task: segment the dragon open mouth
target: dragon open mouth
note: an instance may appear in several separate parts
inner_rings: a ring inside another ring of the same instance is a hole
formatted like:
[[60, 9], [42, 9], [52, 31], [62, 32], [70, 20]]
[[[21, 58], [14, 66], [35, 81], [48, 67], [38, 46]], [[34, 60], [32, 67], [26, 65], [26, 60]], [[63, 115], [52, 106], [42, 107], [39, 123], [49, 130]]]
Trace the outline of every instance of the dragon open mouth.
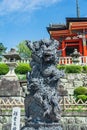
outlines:
[[46, 60], [46, 62], [49, 61], [53, 61], [54, 57], [52, 53], [50, 52], [45, 52], [43, 56], [45, 62]]

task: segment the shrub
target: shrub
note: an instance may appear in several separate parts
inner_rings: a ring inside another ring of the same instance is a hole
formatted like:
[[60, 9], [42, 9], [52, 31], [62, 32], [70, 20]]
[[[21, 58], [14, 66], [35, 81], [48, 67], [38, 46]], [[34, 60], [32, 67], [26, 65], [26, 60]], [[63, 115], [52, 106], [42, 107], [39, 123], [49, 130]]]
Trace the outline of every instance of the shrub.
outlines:
[[84, 103], [87, 99], [87, 96], [85, 95], [78, 95], [76, 98], [77, 102], [80, 98]]
[[87, 66], [85, 66], [87, 65], [83, 66], [83, 73], [87, 73]]
[[87, 95], [87, 88], [82, 86], [79, 87], [74, 90], [74, 94], [75, 96], [82, 95]]
[[8, 65], [7, 65], [4, 63], [0, 63], [0, 75], [6, 75], [4, 74], [8, 73], [9, 69]]
[[18, 79], [21, 80], [26, 80], [26, 75], [24, 74], [19, 75], [21, 74], [17, 74]]
[[64, 70], [66, 67], [66, 65], [57, 65], [57, 69], [62, 70]]
[[82, 71], [82, 66], [78, 65], [67, 65], [65, 71], [67, 73], [81, 73]]
[[29, 71], [31, 71], [31, 67], [30, 64], [24, 63], [19, 63], [17, 67], [15, 69], [15, 73], [18, 74], [25, 74]]

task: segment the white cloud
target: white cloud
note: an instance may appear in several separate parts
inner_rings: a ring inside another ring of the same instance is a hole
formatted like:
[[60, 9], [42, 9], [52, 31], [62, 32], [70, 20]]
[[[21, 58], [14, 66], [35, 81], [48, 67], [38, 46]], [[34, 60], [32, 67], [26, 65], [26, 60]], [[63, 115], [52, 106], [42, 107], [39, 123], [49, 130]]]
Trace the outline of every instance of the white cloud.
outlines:
[[43, 7], [51, 6], [50, 5], [60, 1], [62, 0], [1, 0], [0, 3], [0, 15], [3, 15], [15, 12], [26, 12], [24, 11], [28, 12], [32, 12], [30, 11]]

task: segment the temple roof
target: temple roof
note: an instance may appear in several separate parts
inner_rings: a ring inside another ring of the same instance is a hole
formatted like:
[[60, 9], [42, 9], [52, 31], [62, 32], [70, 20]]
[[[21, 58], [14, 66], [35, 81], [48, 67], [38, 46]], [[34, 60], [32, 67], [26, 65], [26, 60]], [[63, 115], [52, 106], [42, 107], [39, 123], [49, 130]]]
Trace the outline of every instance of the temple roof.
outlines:
[[67, 29], [66, 28], [66, 25], [64, 24], [50, 24], [48, 28], [47, 26], [47, 31], [49, 32], [50, 31], [63, 30]]
[[66, 25], [68, 29], [69, 27], [69, 23], [72, 22], [87, 22], [87, 17], [79, 17], [81, 18], [73, 17], [74, 18], [69, 17], [71, 18], [67, 17], [66, 20]]
[[50, 35], [54, 37], [59, 37], [63, 36], [61, 37], [66, 36], [64, 37], [69, 36], [75, 36], [79, 33], [77, 32], [82, 33], [83, 33], [83, 31], [87, 32], [87, 17], [81, 17], [79, 18], [75, 17], [71, 18], [73, 17], [68, 18], [70, 17], [66, 18], [66, 25], [64, 24], [50, 24], [48, 28], [47, 26], [47, 30]]
[[79, 17], [81, 18], [73, 17], [74, 18], [69, 17], [71, 18], [67, 17], [66, 20], [66, 24], [50, 24], [48, 28], [47, 26], [47, 30], [48, 32], [51, 31], [66, 30], [69, 29], [69, 25], [70, 23], [79, 22], [84, 22], [82, 23], [87, 22], [87, 17]]

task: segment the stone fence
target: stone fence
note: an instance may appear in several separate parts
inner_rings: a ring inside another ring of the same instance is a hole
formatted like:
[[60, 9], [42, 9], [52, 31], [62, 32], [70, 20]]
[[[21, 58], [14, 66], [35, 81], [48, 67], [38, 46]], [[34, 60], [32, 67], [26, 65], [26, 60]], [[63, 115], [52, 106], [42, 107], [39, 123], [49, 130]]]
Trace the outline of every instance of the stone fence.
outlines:
[[[72, 64], [72, 57], [68, 56], [70, 57], [59, 57], [59, 64]], [[87, 63], [87, 56], [81, 56], [79, 59], [79, 64], [82, 65], [86, 65]], [[31, 60], [31, 58], [27, 59], [23, 59], [15, 61], [14, 59], [14, 62], [21, 63], [29, 63]], [[2, 62], [6, 63], [9, 62], [5, 59], [3, 59]]]
[[[65, 65], [69, 64], [72, 64], [72, 57], [68, 56], [70, 57], [59, 57], [59, 64], [67, 64]], [[86, 65], [87, 63], [87, 56], [80, 56], [79, 59], [79, 63], [78, 64], [82, 65]]]
[[[29, 63], [31, 59], [30, 58], [28, 59], [24, 59], [18, 60], [14, 60], [11, 62], [22, 63]], [[1, 63], [6, 63], [10, 62], [10, 60], [4, 59], [3, 58], [2, 62], [0, 62]]]

